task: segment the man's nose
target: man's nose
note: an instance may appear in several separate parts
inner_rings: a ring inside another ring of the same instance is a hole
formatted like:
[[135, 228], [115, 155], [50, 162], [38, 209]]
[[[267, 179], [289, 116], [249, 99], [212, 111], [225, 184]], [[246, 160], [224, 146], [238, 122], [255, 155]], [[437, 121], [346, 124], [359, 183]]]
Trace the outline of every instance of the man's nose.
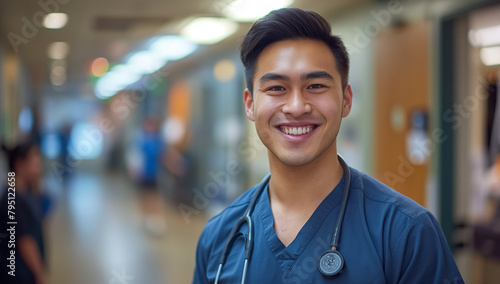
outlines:
[[310, 113], [312, 109], [310, 103], [307, 99], [307, 98], [303, 92], [299, 90], [295, 90], [287, 95], [286, 102], [282, 109], [285, 114], [290, 114], [295, 117], [299, 117], [304, 114], [309, 113]]

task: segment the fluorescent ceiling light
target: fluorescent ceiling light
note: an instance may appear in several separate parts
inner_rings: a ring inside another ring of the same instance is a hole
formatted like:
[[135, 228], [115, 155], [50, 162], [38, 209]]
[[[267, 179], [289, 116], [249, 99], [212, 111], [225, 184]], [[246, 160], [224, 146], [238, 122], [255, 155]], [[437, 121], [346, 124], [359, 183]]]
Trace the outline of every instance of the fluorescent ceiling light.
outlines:
[[469, 31], [469, 40], [472, 45], [477, 46], [482, 46], [480, 47], [498, 45], [500, 44], [500, 25], [496, 25], [498, 26], [493, 26]]
[[66, 25], [68, 18], [67, 14], [63, 13], [51, 13], [44, 16], [43, 26], [49, 29], [58, 29], [62, 28]]
[[145, 74], [150, 74], [155, 72], [160, 69], [166, 64], [167, 60], [159, 56], [156, 52], [148, 50], [139, 51], [131, 55], [127, 61], [127, 65], [131, 70], [135, 70], [135, 72]]
[[252, 22], [264, 16], [273, 10], [286, 7], [293, 3], [293, 0], [235, 0], [222, 8], [222, 14], [228, 18], [232, 19], [236, 21], [245, 22]]
[[180, 34], [189, 40], [199, 44], [214, 44], [228, 37], [234, 33], [238, 29], [238, 24], [230, 20], [222, 18], [201, 17], [193, 20], [186, 26], [182, 30]]
[[500, 46], [496, 46], [492, 47], [485, 47], [481, 48], [480, 53], [480, 57], [482, 62], [487, 66], [498, 65], [500, 64]]
[[163, 36], [154, 41], [150, 46], [149, 50], [154, 52], [165, 60], [172, 61], [182, 59], [196, 50], [197, 45], [190, 41], [180, 36], [169, 35], [167, 36]]
[[142, 74], [133, 69], [126, 65], [121, 64], [113, 67], [110, 72], [107, 73], [99, 79], [97, 83], [95, 88], [95, 92], [97, 97], [103, 99], [109, 98], [113, 96], [120, 91], [124, 89], [128, 86], [138, 81], [142, 76]]
[[112, 67], [110, 71], [99, 78], [95, 87], [95, 93], [98, 98], [105, 99], [110, 98], [120, 91], [140, 80], [143, 75], [151, 74], [164, 67], [167, 62], [171, 60], [178, 60], [192, 53], [198, 46], [182, 37], [170, 35], [172, 36], [163, 36], [158, 38], [150, 45], [148, 49], [132, 53], [127, 60], [126, 64], [122, 64]]
[[54, 42], [49, 45], [48, 51], [48, 55], [50, 59], [57, 60], [64, 59], [67, 55], [69, 52], [69, 47], [68, 43], [64, 42]]

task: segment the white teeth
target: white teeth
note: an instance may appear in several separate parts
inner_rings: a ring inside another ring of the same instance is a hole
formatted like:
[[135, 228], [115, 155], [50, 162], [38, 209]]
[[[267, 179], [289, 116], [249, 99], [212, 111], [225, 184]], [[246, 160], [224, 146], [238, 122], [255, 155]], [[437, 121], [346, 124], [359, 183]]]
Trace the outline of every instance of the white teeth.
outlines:
[[290, 127], [292, 128], [286, 127], [282, 127], [281, 130], [283, 132], [286, 134], [290, 135], [294, 135], [296, 136], [306, 134], [313, 130], [313, 127], [309, 127], [311, 126], [307, 127]]

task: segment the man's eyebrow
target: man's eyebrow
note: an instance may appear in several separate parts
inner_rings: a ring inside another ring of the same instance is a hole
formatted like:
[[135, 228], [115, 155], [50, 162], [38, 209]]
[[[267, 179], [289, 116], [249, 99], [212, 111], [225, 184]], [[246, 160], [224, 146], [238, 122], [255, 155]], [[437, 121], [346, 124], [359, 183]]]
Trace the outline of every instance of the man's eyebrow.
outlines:
[[309, 73], [301, 75], [301, 80], [316, 79], [320, 78], [324, 78], [333, 80], [334, 78], [328, 72], [324, 71], [314, 71]]
[[263, 75], [259, 80], [260, 84], [261, 83], [272, 80], [290, 81], [290, 78], [287, 76], [281, 74], [275, 73], [270, 72]]
[[[324, 71], [314, 71], [309, 73], [301, 75], [301, 80], [307, 80], [311, 79], [324, 78], [334, 80], [333, 76], [331, 76], [328, 72]], [[261, 83], [272, 80], [289, 81], [290, 81], [290, 77], [287, 76], [282, 74], [270, 72], [265, 74], [259, 79], [260, 84]]]

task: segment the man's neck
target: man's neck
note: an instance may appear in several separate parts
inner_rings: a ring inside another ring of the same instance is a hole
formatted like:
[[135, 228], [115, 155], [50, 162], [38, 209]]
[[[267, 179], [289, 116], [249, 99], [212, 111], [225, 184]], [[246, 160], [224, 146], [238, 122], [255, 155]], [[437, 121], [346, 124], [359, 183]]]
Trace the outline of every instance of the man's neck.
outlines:
[[293, 167], [285, 165], [270, 153], [269, 154], [271, 174], [270, 187], [269, 191], [271, 202], [279, 203], [282, 207], [308, 210], [315, 209], [328, 194], [332, 191], [342, 178], [343, 170], [341, 165], [337, 158], [336, 147], [329, 149], [320, 156], [307, 165]]

